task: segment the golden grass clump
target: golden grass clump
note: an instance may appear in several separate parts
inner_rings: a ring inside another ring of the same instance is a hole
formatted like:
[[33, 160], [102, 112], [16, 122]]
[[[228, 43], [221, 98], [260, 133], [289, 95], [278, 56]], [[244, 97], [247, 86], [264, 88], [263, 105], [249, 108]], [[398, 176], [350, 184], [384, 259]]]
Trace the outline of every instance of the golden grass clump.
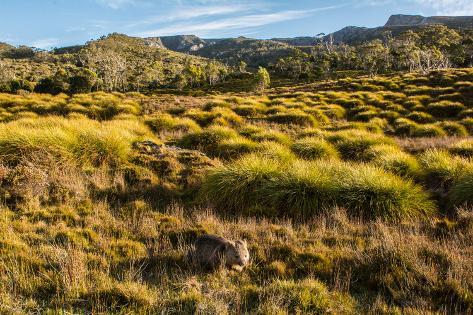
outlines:
[[152, 137], [147, 128], [138, 122], [134, 121], [122, 121], [118, 120], [102, 123], [87, 119], [68, 119], [56, 117], [24, 119], [0, 125], [0, 156], [4, 163], [15, 164], [24, 156], [31, 156], [39, 152], [46, 151], [55, 156], [75, 161], [80, 165], [92, 165], [97, 166], [105, 162], [118, 164], [126, 162], [130, 152], [132, 143]]
[[306, 217], [316, 215], [335, 205], [347, 208], [355, 216], [367, 218], [382, 218], [388, 220], [399, 220], [403, 218], [430, 215], [435, 208], [428, 195], [421, 187], [372, 166], [348, 164], [332, 160], [315, 162], [296, 161], [285, 161], [281, 162], [267, 157], [253, 154], [246, 156], [230, 165], [218, 168], [210, 174], [203, 184], [202, 195], [218, 208], [227, 211], [236, 211], [244, 213], [259, 213], [267, 216]]

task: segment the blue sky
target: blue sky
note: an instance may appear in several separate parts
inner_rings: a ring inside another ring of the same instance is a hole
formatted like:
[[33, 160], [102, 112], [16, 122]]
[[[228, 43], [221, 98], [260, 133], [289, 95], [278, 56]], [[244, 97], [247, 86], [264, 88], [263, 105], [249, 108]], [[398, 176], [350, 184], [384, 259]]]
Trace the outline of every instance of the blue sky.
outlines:
[[473, 0], [288, 0], [115, 0], [0, 0], [0, 40], [16, 45], [23, 44], [43, 48], [57, 47], [82, 43], [112, 32], [144, 37], [183, 34], [193, 34], [206, 38], [236, 37], [240, 35], [257, 38], [313, 36], [319, 33], [329, 33], [350, 25], [371, 27], [383, 25], [391, 14], [456, 15], [473, 15]]

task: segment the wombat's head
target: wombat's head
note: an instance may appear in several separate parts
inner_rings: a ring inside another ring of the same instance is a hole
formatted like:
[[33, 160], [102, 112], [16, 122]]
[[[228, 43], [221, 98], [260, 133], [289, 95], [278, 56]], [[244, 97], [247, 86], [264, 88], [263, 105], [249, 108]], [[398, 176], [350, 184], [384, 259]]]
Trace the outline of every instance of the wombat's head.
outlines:
[[230, 241], [226, 244], [225, 253], [225, 260], [226, 264], [230, 266], [237, 265], [242, 267], [248, 265], [249, 261], [249, 252], [247, 246], [247, 242], [244, 240], [239, 240], [234, 242]]

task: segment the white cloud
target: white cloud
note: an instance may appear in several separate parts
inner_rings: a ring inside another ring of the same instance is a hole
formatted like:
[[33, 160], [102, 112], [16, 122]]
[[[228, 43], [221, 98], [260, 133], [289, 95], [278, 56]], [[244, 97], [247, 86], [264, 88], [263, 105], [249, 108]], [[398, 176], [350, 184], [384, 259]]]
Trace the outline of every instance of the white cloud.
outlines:
[[109, 7], [113, 9], [118, 9], [122, 8], [126, 6], [135, 4], [137, 2], [134, 0], [97, 0], [99, 3]]
[[31, 42], [31, 46], [36, 48], [47, 49], [52, 48], [60, 44], [60, 43], [59, 39], [55, 38], [47, 38], [45, 39], [41, 39], [37, 40], [32, 43]]
[[414, 1], [424, 6], [428, 6], [435, 10], [436, 14], [441, 15], [461, 15], [459, 16], [465, 15], [465, 16], [469, 15], [473, 15], [473, 0], [416, 0]]
[[167, 35], [186, 34], [194, 34], [200, 36], [214, 35], [221, 34], [230, 30], [238, 30], [249, 29], [275, 23], [303, 18], [312, 15], [313, 13], [337, 8], [340, 6], [332, 6], [307, 10], [292, 10], [269, 13], [261, 14], [255, 14], [232, 17], [222, 18], [207, 22], [184, 23], [180, 23], [138, 33], [137, 36], [146, 37], [163, 36]]
[[130, 28], [134, 27], [159, 23], [179, 21], [192, 19], [231, 14], [249, 12], [260, 6], [252, 5], [221, 5], [219, 6], [193, 7], [183, 6], [178, 9], [165, 15], [160, 15], [152, 16], [129, 24], [126, 26]]

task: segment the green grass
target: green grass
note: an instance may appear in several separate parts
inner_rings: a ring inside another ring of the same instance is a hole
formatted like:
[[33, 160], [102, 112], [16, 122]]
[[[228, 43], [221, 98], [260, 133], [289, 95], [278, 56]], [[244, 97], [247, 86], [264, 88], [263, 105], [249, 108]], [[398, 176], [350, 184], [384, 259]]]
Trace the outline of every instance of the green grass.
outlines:
[[455, 117], [461, 112], [465, 109], [465, 107], [462, 103], [449, 101], [439, 101], [441, 102], [433, 103], [429, 104], [427, 107], [428, 112], [434, 116], [440, 118], [450, 118]]
[[348, 130], [333, 133], [326, 136], [327, 141], [333, 144], [339, 152], [341, 157], [345, 160], [362, 161], [369, 159], [368, 151], [372, 146], [380, 144], [394, 144], [393, 140], [382, 135], [374, 134], [360, 130]]
[[473, 204], [473, 172], [471, 169], [470, 172], [461, 175], [452, 187], [449, 193], [449, 199], [453, 206], [457, 206], [460, 207], [464, 206], [469, 207]]
[[408, 177], [415, 178], [419, 175], [420, 171], [420, 166], [416, 158], [413, 156], [400, 150], [398, 147], [390, 145], [377, 145], [370, 148], [369, 153], [372, 157], [371, 156], [370, 162], [382, 168], [387, 171], [404, 177]]
[[262, 214], [271, 216], [276, 215], [286, 217], [307, 217], [320, 213], [334, 205], [345, 207], [355, 216], [367, 218], [381, 218], [394, 221], [404, 218], [422, 216], [431, 214], [435, 208], [428, 195], [422, 188], [409, 181], [385, 172], [378, 168], [366, 165], [356, 165], [333, 161], [306, 162], [297, 160], [280, 162], [267, 157], [256, 155], [249, 155], [229, 165], [219, 168], [212, 172], [204, 182], [202, 194], [218, 208], [227, 211], [247, 212], [262, 211]]
[[449, 151], [453, 154], [466, 158], [472, 158], [473, 156], [473, 141], [471, 140], [464, 140], [455, 144], [449, 148]]
[[146, 117], [145, 121], [148, 126], [154, 131], [158, 133], [171, 132], [181, 132], [186, 133], [193, 132], [197, 132], [201, 130], [200, 126], [193, 120], [188, 118], [177, 118], [165, 113], [163, 114]]
[[23, 119], [0, 125], [0, 156], [5, 163], [18, 163], [24, 156], [31, 156], [44, 151], [60, 158], [73, 160], [81, 165], [86, 165], [90, 164], [96, 166], [106, 162], [124, 164], [127, 160], [133, 143], [145, 139], [154, 139], [147, 128], [138, 122], [134, 121], [124, 121], [116, 120], [102, 123], [87, 119], [68, 119], [55, 117], [47, 118]]
[[311, 160], [319, 159], [324, 158], [338, 158], [338, 153], [336, 149], [330, 144], [324, 140], [319, 138], [302, 138], [293, 143], [291, 147], [294, 153], [301, 158]]
[[318, 125], [317, 121], [312, 115], [305, 113], [300, 110], [294, 109], [292, 110], [288, 110], [283, 112], [279, 112], [268, 116], [268, 121], [280, 124], [295, 125], [306, 127], [313, 127]]

